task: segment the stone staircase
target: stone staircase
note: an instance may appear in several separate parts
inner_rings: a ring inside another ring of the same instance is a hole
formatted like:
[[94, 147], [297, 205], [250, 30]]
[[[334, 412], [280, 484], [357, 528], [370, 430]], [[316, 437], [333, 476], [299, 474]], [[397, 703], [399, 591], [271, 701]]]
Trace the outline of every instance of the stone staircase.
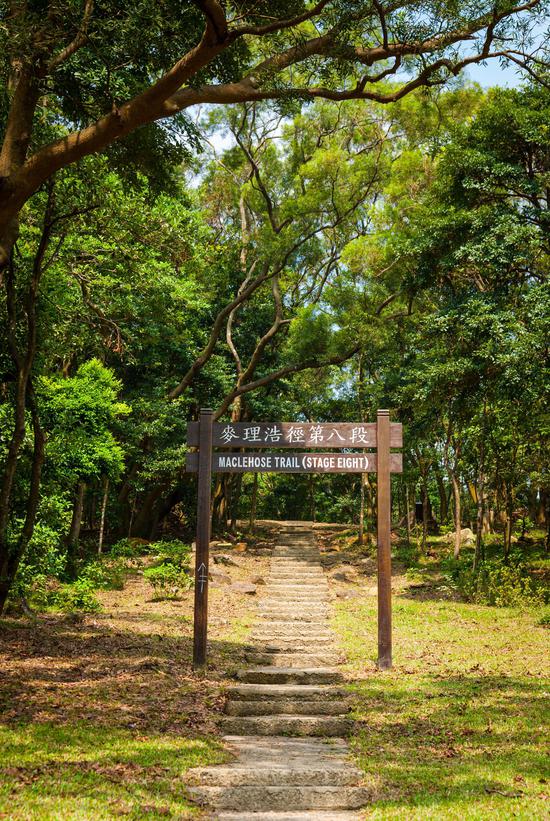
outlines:
[[334, 644], [329, 622], [328, 588], [311, 526], [290, 523], [282, 527], [278, 544], [273, 551], [266, 594], [259, 606], [259, 617], [252, 635], [254, 646], [247, 655], [250, 667], [239, 672], [237, 684], [229, 688], [225, 716], [222, 723], [225, 743], [235, 758], [227, 765], [191, 770], [189, 793], [193, 799], [211, 810], [219, 821], [348, 821], [361, 817], [355, 811], [369, 802], [368, 790], [360, 786], [361, 772], [351, 764], [345, 736], [350, 732], [349, 702], [337, 664], [342, 660]]

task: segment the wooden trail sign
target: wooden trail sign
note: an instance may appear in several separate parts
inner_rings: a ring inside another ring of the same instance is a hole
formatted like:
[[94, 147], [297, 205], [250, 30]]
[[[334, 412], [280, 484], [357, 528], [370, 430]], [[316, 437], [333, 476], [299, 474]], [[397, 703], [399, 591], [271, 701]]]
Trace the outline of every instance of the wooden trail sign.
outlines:
[[[282, 454], [254, 453], [213, 453], [212, 458], [212, 472], [232, 473], [253, 472], [314, 473], [364, 473], [377, 471], [376, 454], [345, 453], [286, 453]], [[402, 473], [402, 453], [390, 453], [390, 472]], [[199, 464], [199, 454], [187, 454], [186, 467], [187, 472], [197, 472]]]
[[[326, 448], [330, 449], [345, 448], [377, 448], [377, 423], [279, 423], [244, 423], [213, 423], [213, 447], [258, 448]], [[199, 447], [199, 422], [190, 422], [187, 427], [187, 444], [191, 447]], [[392, 423], [390, 427], [390, 447], [402, 448], [402, 424]]]
[[[391, 624], [391, 473], [402, 473], [402, 455], [390, 449], [402, 447], [402, 424], [390, 423], [388, 410], [378, 410], [376, 423], [236, 423], [230, 424], [214, 423], [211, 409], [202, 409], [198, 422], [188, 423], [187, 445], [198, 448], [198, 452], [186, 455], [186, 471], [198, 473], [197, 535], [196, 543], [193, 666], [198, 667], [205, 665], [207, 650], [208, 580], [209, 576], [209, 547], [211, 528], [211, 474], [216, 472], [354, 473], [377, 472], [378, 628], [378, 665], [380, 669], [390, 669], [392, 664]], [[300, 452], [301, 448], [337, 449], [341, 452], [308, 453]], [[267, 453], [262, 449], [283, 449], [294, 447], [297, 452]], [[235, 448], [241, 451], [212, 452], [215, 447]], [[261, 452], [243, 453], [243, 448], [260, 448]], [[364, 453], [363, 448], [376, 448], [376, 453]]]

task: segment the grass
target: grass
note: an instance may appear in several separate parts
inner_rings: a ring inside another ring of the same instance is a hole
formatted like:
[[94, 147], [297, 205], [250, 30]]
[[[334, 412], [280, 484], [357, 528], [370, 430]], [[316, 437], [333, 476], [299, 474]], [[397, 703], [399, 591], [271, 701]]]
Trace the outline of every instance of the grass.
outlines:
[[[128, 575], [123, 590], [97, 590], [101, 611], [87, 614], [41, 613], [37, 619], [9, 618], [0, 619], [0, 819], [44, 821], [99, 821], [124, 817], [131, 819], [200, 818], [205, 814], [186, 799], [184, 775], [191, 767], [219, 763], [227, 758], [216, 724], [223, 707], [228, 675], [241, 665], [254, 599], [212, 584], [209, 599], [209, 664], [202, 673], [191, 671], [193, 591], [184, 591], [178, 599], [154, 600], [154, 591], [140, 572]], [[267, 559], [239, 553], [228, 572], [234, 580], [247, 580], [255, 573], [264, 573]]]
[[67, 727], [49, 723], [44, 724], [24, 723], [18, 726], [0, 727], [0, 744], [4, 766], [0, 767], [0, 817], [8, 819], [108, 819], [125, 816], [130, 819], [193, 818], [198, 811], [186, 800], [182, 777], [189, 767], [221, 762], [225, 755], [216, 738], [188, 738], [154, 733], [143, 736], [116, 728], [100, 728], [87, 722], [76, 722]]
[[370, 819], [512, 819], [545, 819], [549, 817], [550, 770], [545, 748], [548, 724], [548, 633], [540, 622], [540, 613], [462, 603], [449, 597], [447, 590], [437, 585], [438, 568], [434, 562], [432, 584], [429, 571], [422, 569], [423, 588], [415, 590], [416, 572], [394, 577], [394, 670], [386, 673], [376, 672], [376, 600], [372, 577], [361, 583], [356, 597], [337, 604], [334, 622], [349, 661], [347, 667], [355, 697], [356, 729], [352, 738], [353, 749], [374, 798], [364, 817]]

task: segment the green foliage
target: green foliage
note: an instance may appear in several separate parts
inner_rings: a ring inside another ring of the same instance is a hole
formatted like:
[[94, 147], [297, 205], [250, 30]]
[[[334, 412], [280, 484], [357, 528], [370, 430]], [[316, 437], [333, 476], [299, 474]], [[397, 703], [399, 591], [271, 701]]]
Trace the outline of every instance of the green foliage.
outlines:
[[72, 378], [43, 377], [41, 385], [44, 425], [50, 432], [47, 448], [47, 454], [53, 469], [70, 485], [81, 479], [89, 481], [105, 476], [116, 478], [121, 472], [123, 465], [123, 450], [111, 430], [116, 420], [130, 412], [129, 406], [116, 400], [122, 385], [112, 372], [97, 360], [93, 359], [80, 366]]
[[95, 589], [115, 589], [119, 590], [123, 589], [126, 569], [126, 562], [121, 558], [111, 558], [110, 556], [99, 560], [91, 561], [86, 564], [80, 572], [78, 578], [80, 580], [89, 582]]
[[179, 592], [190, 589], [193, 583], [190, 573], [189, 562], [191, 554], [191, 548], [177, 539], [172, 541], [162, 541], [150, 545], [151, 551], [155, 555], [155, 564], [144, 571], [144, 576], [154, 589], [157, 596], [166, 598], [170, 597], [175, 598]]
[[545, 602], [545, 595], [543, 587], [530, 576], [527, 568], [521, 564], [506, 564], [501, 560], [484, 561], [477, 570], [461, 567], [454, 573], [454, 579], [458, 589], [467, 601], [499, 607], [509, 607], [524, 608], [539, 607]]
[[62, 585], [48, 597], [49, 604], [62, 611], [68, 613], [77, 611], [88, 612], [96, 612], [100, 610], [101, 606], [95, 595], [96, 585], [91, 579], [85, 578], [79, 578], [74, 583]]
[[147, 580], [152, 586], [158, 598], [176, 598], [179, 592], [183, 590], [187, 590], [192, 586], [192, 582], [188, 574], [182, 569], [171, 563], [168, 563], [148, 568], [144, 571], [144, 575]]

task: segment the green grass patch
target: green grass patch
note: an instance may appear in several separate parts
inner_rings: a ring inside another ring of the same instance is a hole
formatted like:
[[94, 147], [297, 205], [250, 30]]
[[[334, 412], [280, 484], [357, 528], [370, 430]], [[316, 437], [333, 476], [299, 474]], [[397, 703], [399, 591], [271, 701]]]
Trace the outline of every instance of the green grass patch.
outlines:
[[356, 729], [352, 739], [352, 747], [374, 797], [365, 817], [371, 819], [548, 819], [549, 770], [545, 747], [548, 714], [547, 631], [540, 623], [540, 613], [430, 599], [421, 601], [408, 598], [406, 592], [394, 598], [394, 670], [381, 674], [374, 669], [376, 650], [376, 597], [340, 603], [334, 621], [348, 655], [350, 673], [357, 678], [354, 684]]
[[84, 722], [67, 726], [28, 723], [10, 727], [0, 726], [0, 746], [3, 752], [0, 770], [0, 818], [44, 820], [63, 819], [110, 819], [124, 816], [130, 819], [193, 818], [199, 811], [186, 799], [183, 776], [190, 767], [223, 762], [225, 754], [216, 738], [188, 738], [165, 734], [136, 735], [119, 729], [104, 728]]

